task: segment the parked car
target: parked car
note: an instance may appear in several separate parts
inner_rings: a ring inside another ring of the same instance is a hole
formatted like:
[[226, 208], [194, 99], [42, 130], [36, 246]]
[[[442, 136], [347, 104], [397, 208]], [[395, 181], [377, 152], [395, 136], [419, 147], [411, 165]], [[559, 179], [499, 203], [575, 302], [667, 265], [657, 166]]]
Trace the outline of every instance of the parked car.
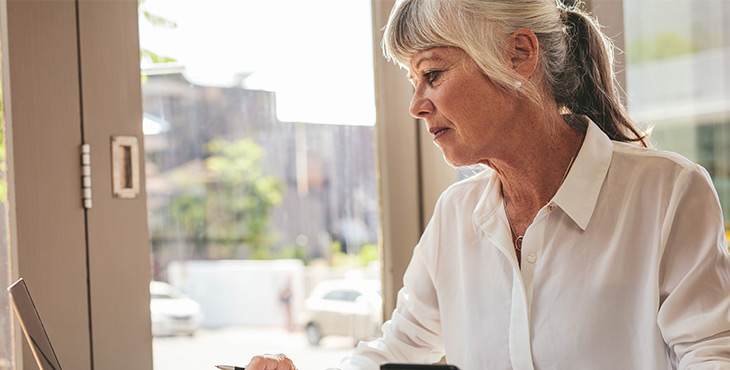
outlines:
[[306, 300], [304, 306], [304, 318], [306, 335], [310, 344], [318, 345], [323, 336], [334, 335], [349, 336], [359, 340], [370, 339], [379, 336], [382, 319], [382, 307], [381, 286], [378, 280], [329, 280], [319, 283]]
[[150, 291], [151, 299], [150, 306], [153, 336], [194, 335], [197, 330], [201, 327], [203, 320], [203, 314], [200, 305], [196, 302], [183, 294], [176, 288], [168, 283], [157, 281], [150, 281]]

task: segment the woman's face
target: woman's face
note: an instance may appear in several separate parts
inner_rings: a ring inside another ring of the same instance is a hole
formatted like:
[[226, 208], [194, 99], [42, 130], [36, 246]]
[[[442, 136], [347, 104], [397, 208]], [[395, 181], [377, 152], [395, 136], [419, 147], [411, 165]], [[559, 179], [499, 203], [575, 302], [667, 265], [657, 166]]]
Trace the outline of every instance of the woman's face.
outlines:
[[437, 47], [416, 53], [411, 59], [409, 65], [410, 74], [409, 78], [415, 89], [410, 106], [410, 113], [415, 117], [424, 119], [436, 145], [440, 147], [447, 162], [455, 167], [480, 163], [488, 163], [505, 145], [505, 133], [512, 130], [510, 123], [514, 114], [515, 100], [501, 90], [485, 76], [474, 62], [463, 50], [453, 47]]

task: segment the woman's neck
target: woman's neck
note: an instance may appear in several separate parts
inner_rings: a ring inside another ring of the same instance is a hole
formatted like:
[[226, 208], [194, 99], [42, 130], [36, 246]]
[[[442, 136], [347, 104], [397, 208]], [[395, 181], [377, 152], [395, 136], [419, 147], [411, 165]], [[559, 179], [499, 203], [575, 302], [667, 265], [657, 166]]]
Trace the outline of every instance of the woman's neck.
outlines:
[[544, 117], [544, 121], [522, 121], [523, 129], [518, 131], [529, 133], [513, 139], [509, 148], [501, 158], [491, 161], [487, 164], [494, 169], [500, 177], [507, 212], [512, 218], [512, 222], [519, 235], [523, 235], [524, 231], [539, 210], [549, 202], [555, 194], [564, 180], [583, 142], [584, 135], [574, 130], [564, 121], [562, 116], [556, 113], [553, 117]]

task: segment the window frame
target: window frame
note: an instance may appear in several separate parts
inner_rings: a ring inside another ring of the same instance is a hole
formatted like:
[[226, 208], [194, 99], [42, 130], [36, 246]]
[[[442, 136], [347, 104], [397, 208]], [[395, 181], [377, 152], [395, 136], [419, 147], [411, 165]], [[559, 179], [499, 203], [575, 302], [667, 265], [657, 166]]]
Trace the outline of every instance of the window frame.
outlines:
[[[149, 311], [149, 267], [144, 182], [139, 198], [133, 202], [114, 199], [105, 189], [111, 180], [108, 148], [110, 135], [122, 133], [142, 138], [136, 1], [78, 1], [69, 2], [3, 1], [0, 6], [9, 191], [12, 279], [23, 275], [29, 281], [50, 335], [65, 367], [79, 369], [152, 368]], [[381, 57], [380, 38], [394, 0], [372, 0], [376, 99], [376, 122], [380, 210], [380, 247], [382, 267], [384, 318], [390, 318], [406, 266], [441, 191], [456, 180], [456, 172], [446, 164], [420, 123], [407, 113], [412, 90], [403, 70]], [[94, 193], [94, 207], [90, 210], [81, 209], [78, 147], [85, 141], [92, 145]], [[623, 1], [594, 0], [588, 3], [622, 49]], [[16, 368], [35, 368], [30, 353], [17, 326], [14, 339]], [[127, 353], [135, 353], [135, 363], [130, 365]], [[30, 169], [27, 163], [38, 163], [42, 166]], [[65, 245], [51, 250], [52, 243]], [[104, 89], [111, 84], [119, 89]], [[621, 66], [623, 56], [616, 54]], [[625, 85], [625, 75], [618, 75]]]

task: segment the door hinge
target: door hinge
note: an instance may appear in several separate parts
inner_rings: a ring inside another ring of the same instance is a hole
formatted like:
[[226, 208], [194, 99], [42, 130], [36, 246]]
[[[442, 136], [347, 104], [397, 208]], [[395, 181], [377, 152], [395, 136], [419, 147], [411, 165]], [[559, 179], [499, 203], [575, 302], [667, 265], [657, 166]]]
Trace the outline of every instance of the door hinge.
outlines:
[[82, 198], [83, 206], [86, 210], [92, 208], [92, 201], [91, 178], [91, 153], [89, 144], [82, 144], [81, 147], [82, 190]]

